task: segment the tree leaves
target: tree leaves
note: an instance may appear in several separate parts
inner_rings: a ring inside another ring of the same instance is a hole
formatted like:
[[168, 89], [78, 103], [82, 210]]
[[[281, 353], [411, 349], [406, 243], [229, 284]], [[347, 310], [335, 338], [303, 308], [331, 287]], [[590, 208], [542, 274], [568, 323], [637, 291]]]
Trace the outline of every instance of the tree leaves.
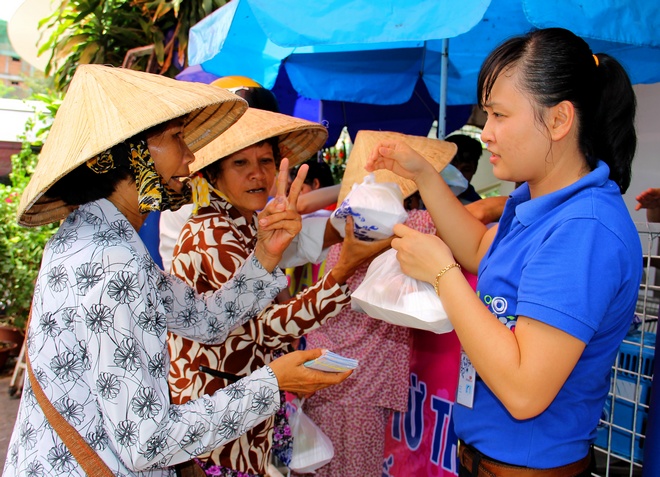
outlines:
[[[128, 50], [154, 44], [154, 53], [158, 66], [158, 73], [172, 77], [185, 67], [189, 31], [192, 26], [224, 4], [226, 0], [61, 0], [59, 7], [50, 17], [41, 21], [44, 27], [54, 27], [53, 33], [40, 48], [40, 52], [52, 52], [45, 74], [52, 74], [58, 90], [65, 91], [78, 65], [91, 63], [121, 66]], [[150, 58], [139, 56], [131, 69], [146, 70]]]

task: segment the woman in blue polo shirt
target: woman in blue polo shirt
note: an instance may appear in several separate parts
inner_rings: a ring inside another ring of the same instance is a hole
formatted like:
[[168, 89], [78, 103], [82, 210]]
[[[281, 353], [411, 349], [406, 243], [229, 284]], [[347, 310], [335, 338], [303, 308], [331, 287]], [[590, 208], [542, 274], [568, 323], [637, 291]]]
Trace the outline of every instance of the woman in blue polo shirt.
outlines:
[[[629, 185], [636, 140], [634, 127], [635, 97], [628, 76], [616, 60], [605, 54], [593, 55], [587, 43], [564, 28], [538, 30], [505, 42], [487, 57], [479, 74], [477, 96], [488, 117], [481, 138], [487, 144], [495, 176], [502, 180], [524, 183], [510, 195], [498, 226], [488, 229], [472, 217], [419, 155], [402, 143], [382, 143], [374, 149], [367, 170], [386, 168], [415, 181], [437, 227], [439, 236], [424, 235], [399, 224], [393, 244], [404, 272], [433, 284], [464, 348], [454, 421], [460, 442], [460, 476], [589, 476], [593, 465], [590, 449], [608, 390], [610, 371], [620, 344], [634, 315], [642, 264], [640, 240], [621, 195]], [[476, 296], [458, 269], [462, 266], [479, 276]]]

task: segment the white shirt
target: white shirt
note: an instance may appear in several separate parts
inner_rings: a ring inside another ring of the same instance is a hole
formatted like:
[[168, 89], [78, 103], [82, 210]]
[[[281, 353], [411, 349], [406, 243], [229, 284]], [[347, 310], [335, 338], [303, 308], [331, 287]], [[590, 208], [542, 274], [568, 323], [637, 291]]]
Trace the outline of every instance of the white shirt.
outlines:
[[[287, 283], [278, 268], [270, 275], [252, 255], [228, 284], [214, 294], [199, 295], [181, 281], [162, 272], [152, 260], [137, 233], [123, 215], [106, 199], [83, 205], [71, 214], [46, 246], [33, 300], [33, 314], [28, 333], [27, 349], [35, 375], [54, 407], [73, 425], [117, 476], [169, 476], [175, 473], [169, 466], [220, 446], [273, 415], [280, 406], [277, 381], [270, 368], [264, 367], [225, 389], [178, 406], [169, 404], [167, 377], [170, 362], [166, 342], [167, 330], [206, 343], [222, 342], [230, 330], [258, 314]], [[47, 421], [26, 380], [4, 470], [5, 476], [85, 476], [83, 472]]]
[[161, 257], [163, 268], [167, 273], [171, 273], [171, 267], [173, 256], [174, 248], [177, 242], [182, 229], [185, 224], [192, 213], [193, 208], [193, 204], [185, 204], [179, 209], [175, 211], [166, 210], [161, 212], [159, 220], [159, 253]]
[[[325, 228], [330, 212], [323, 210], [302, 216], [302, 231], [296, 235], [289, 246], [285, 251], [279, 264], [281, 268], [293, 267], [309, 263], [319, 263], [325, 259], [328, 249], [322, 249]], [[193, 204], [187, 204], [176, 211], [161, 211], [159, 222], [159, 251], [165, 272], [171, 273], [174, 248], [178, 241], [180, 233], [192, 212]]]

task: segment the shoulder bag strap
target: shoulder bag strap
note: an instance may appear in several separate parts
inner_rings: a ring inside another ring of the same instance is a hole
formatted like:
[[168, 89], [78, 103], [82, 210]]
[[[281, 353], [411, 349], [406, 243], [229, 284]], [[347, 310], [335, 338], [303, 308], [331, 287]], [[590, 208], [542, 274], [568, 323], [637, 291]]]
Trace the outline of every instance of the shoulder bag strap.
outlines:
[[27, 374], [33, 391], [37, 401], [41, 407], [49, 423], [57, 433], [72, 455], [88, 476], [93, 477], [113, 477], [114, 475], [107, 465], [82, 437], [76, 429], [68, 423], [54, 407], [43, 391], [32, 370], [27, 350], [25, 354]]

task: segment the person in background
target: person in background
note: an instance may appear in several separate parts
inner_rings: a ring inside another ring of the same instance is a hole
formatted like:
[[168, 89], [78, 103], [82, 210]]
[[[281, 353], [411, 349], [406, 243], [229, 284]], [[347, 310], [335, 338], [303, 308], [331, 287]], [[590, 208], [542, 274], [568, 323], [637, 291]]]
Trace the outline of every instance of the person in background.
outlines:
[[[175, 209], [190, 198], [182, 179], [188, 176], [194, 153], [234, 123], [246, 109], [245, 101], [218, 88], [181, 82], [153, 74], [98, 65], [82, 65], [77, 68], [40, 155], [39, 162], [19, 204], [18, 222], [29, 227], [64, 220], [45, 248], [35, 288], [27, 339], [26, 379], [4, 469], [4, 476], [83, 476], [104, 468], [110, 474], [128, 476], [174, 476], [173, 466], [234, 439], [247, 430], [270, 418], [279, 408], [279, 390], [306, 393], [345, 379], [350, 373], [335, 375], [309, 370], [303, 363], [320, 355], [320, 350], [292, 353], [261, 368], [228, 388], [182, 405], [171, 405], [166, 376], [170, 368], [165, 342], [167, 329], [210, 344], [223, 341], [231, 330], [254, 318], [287, 283], [277, 264], [283, 251], [300, 228], [300, 218], [293, 206], [301, 189], [305, 170], [294, 182], [286, 198], [287, 174], [280, 174], [278, 197], [263, 212], [254, 250], [223, 290], [203, 295], [157, 268], [137, 233], [149, 211]], [[76, 450], [86, 452], [90, 457], [76, 461]], [[69, 428], [63, 428], [54, 420], [58, 415]], [[80, 439], [74, 447], [66, 437]]]
[[[486, 57], [478, 77], [477, 97], [488, 116], [481, 139], [487, 143], [494, 175], [501, 180], [524, 182], [509, 197], [498, 225], [488, 229], [467, 212], [417, 152], [399, 141], [376, 145], [367, 165], [367, 170], [387, 169], [415, 182], [438, 230], [439, 237], [396, 225], [393, 245], [404, 273], [434, 285], [463, 348], [457, 404], [453, 406], [455, 431], [459, 439], [459, 476], [590, 476], [594, 468], [592, 446], [610, 382], [610, 373], [620, 345], [634, 317], [642, 268], [640, 239], [621, 196], [629, 187], [636, 140], [634, 125], [636, 98], [624, 68], [610, 55], [593, 53], [585, 41], [564, 28], [547, 28], [507, 40]], [[465, 279], [459, 266], [478, 274], [476, 295]]]
[[[352, 379], [334, 393], [318, 392], [304, 401], [303, 410], [332, 441], [335, 451], [333, 460], [317, 470], [316, 477], [342, 477], [346, 476], [381, 477], [385, 439], [385, 427], [392, 411], [406, 412], [407, 408], [409, 380], [411, 335], [409, 329], [372, 318], [366, 314], [347, 307], [336, 317], [306, 335], [307, 347], [322, 346], [344, 356], [359, 360], [359, 364]], [[435, 175], [448, 164], [456, 152], [456, 145], [439, 140], [380, 131], [359, 131], [344, 174], [340, 201], [348, 194], [353, 184], [361, 182], [365, 175], [364, 167], [372, 146], [382, 139], [397, 138], [418, 146], [422, 154], [432, 162]], [[406, 224], [425, 233], [433, 233], [435, 229], [428, 213], [423, 210], [410, 210]], [[412, 195], [416, 189], [414, 184], [395, 175], [382, 173], [377, 176], [379, 182], [396, 182], [402, 189], [404, 197]], [[331, 246], [327, 259], [327, 267], [333, 266], [346, 251], [345, 243]], [[354, 291], [362, 282], [369, 266], [365, 262], [348, 281], [349, 290]]]
[[660, 188], [648, 188], [636, 197], [637, 203], [634, 210], [646, 209], [646, 217], [648, 222], [660, 222]]
[[[308, 172], [301, 193], [302, 194], [321, 188], [329, 187], [335, 185], [330, 166], [324, 161], [314, 157], [304, 162], [308, 167]], [[294, 180], [297, 168], [291, 168], [291, 180]]]
[[[336, 206], [337, 199], [341, 185], [335, 185], [333, 176], [329, 166], [326, 162], [313, 158], [304, 162], [309, 168], [298, 202], [298, 212], [302, 214], [303, 224], [307, 224], [310, 218], [329, 217]], [[299, 266], [286, 268], [286, 273], [289, 280], [289, 291], [292, 296], [317, 282], [325, 273], [325, 259], [314, 263], [310, 262]], [[297, 171], [294, 167], [291, 171], [291, 178], [295, 177]], [[328, 192], [323, 196], [319, 193]], [[311, 197], [311, 201], [306, 199]]]
[[[289, 116], [250, 108], [241, 119], [221, 137], [200, 151], [193, 169], [200, 172], [193, 180], [195, 209], [183, 228], [174, 250], [171, 272], [201, 293], [232, 287], [232, 278], [253, 252], [257, 235], [257, 212], [267, 206], [268, 194], [275, 179], [281, 156], [285, 154], [294, 166], [318, 151], [327, 138], [327, 131], [323, 126]], [[217, 391], [273, 361], [279, 355], [294, 349], [293, 344], [300, 337], [338, 314], [349, 302], [345, 283], [360, 264], [389, 246], [389, 240], [369, 243], [359, 241], [349, 233], [345, 242], [345, 251], [329, 272], [316, 283], [285, 303], [275, 301], [248, 323], [233, 330], [222, 344], [212, 345], [197, 342], [173, 333], [169, 334], [168, 347], [172, 360], [169, 379], [173, 403], [180, 405]], [[195, 461], [210, 475], [262, 476], [268, 473], [272, 450], [285, 464], [290, 460], [291, 440], [285, 413], [284, 392], [279, 395], [281, 407], [277, 415], [266, 420], [234, 441], [198, 457]], [[283, 161], [279, 174], [288, 174], [287, 164]]]
[[456, 155], [452, 160], [451, 164], [458, 169], [468, 182], [467, 189], [458, 196], [459, 200], [464, 204], [468, 204], [480, 200], [481, 196], [476, 191], [471, 182], [473, 177], [477, 170], [479, 161], [482, 155], [483, 149], [480, 141], [470, 136], [462, 134], [451, 134], [444, 139], [447, 141], [456, 144], [458, 148]]
[[279, 105], [276, 97], [273, 92], [250, 78], [244, 76], [234, 75], [229, 75], [217, 79], [210, 83], [211, 85], [223, 88], [235, 94], [248, 102], [249, 107], [274, 112], [280, 112]]

